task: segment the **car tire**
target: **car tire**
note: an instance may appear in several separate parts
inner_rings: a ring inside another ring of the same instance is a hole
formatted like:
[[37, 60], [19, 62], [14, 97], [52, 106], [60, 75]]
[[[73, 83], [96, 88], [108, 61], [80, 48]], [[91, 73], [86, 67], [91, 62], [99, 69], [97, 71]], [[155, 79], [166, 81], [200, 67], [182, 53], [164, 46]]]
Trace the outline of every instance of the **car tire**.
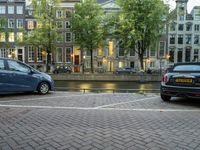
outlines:
[[165, 101], [170, 101], [171, 97], [172, 96], [168, 96], [166, 95], [160, 94], [162, 100]]
[[48, 93], [50, 88], [48, 83], [46, 82], [41, 82], [38, 87], [37, 90], [39, 94], [44, 95]]

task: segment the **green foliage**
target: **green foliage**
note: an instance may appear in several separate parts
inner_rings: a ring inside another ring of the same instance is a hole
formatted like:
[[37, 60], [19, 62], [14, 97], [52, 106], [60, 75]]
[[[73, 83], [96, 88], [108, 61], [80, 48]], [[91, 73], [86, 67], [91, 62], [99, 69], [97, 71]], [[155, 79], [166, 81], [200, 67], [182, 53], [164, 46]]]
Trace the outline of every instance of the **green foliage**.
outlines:
[[[32, 0], [32, 3], [34, 12], [34, 16], [36, 20], [36, 22], [40, 24], [41, 25], [39, 28], [35, 29], [29, 33], [30, 34], [26, 36], [27, 38], [27, 42], [33, 45], [37, 45], [40, 44], [40, 46], [47, 50], [47, 53], [50, 53], [54, 47], [54, 41], [56, 41], [57, 36], [55, 20], [56, 8], [58, 5], [59, 4], [59, 0], [39, 0], [41, 1], [36, 0]], [[30, 36], [30, 40], [29, 38]]]
[[71, 27], [71, 31], [75, 34], [75, 43], [80, 46], [81, 51], [85, 50], [91, 52], [91, 70], [93, 73], [93, 51], [97, 48], [98, 48], [101, 42], [102, 42], [103, 36], [102, 24], [101, 23], [102, 19], [103, 11], [100, 5], [96, 3], [96, 0], [85, 0], [80, 3], [77, 3], [75, 6], [75, 13], [73, 14], [72, 15], [70, 20], [72, 28]]
[[125, 0], [127, 1], [122, 0], [118, 0], [118, 3], [122, 9], [120, 17], [120, 27], [118, 30], [121, 39], [124, 47], [128, 49], [132, 48], [136, 46], [137, 47], [136, 52], [138, 53], [140, 61], [141, 67], [142, 70], [143, 68], [143, 53], [150, 48], [151, 45], [155, 43], [155, 40], [158, 40], [163, 30], [165, 23], [165, 18], [167, 14], [167, 8], [164, 4], [162, 0]]

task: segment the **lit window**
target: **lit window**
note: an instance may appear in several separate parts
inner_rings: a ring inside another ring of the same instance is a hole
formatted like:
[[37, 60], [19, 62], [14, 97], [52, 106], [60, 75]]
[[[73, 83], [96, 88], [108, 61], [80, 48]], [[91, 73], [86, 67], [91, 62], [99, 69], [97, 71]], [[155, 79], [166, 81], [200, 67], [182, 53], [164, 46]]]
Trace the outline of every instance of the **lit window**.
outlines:
[[113, 41], [109, 41], [109, 47], [108, 52], [108, 56], [112, 56], [113, 54]]
[[28, 21], [27, 26], [28, 29], [34, 29], [34, 22], [32, 21]]
[[124, 68], [124, 62], [120, 61], [119, 64], [119, 68]]
[[6, 41], [5, 38], [5, 33], [4, 32], [0, 32], [0, 42], [5, 42]]
[[103, 55], [103, 52], [102, 47], [99, 47], [98, 50], [98, 54], [96, 55], [101, 56]]
[[8, 42], [9, 41], [10, 42], [14, 42], [14, 32], [9, 32]]
[[17, 41], [22, 42], [23, 40], [23, 33], [21, 32], [17, 32]]

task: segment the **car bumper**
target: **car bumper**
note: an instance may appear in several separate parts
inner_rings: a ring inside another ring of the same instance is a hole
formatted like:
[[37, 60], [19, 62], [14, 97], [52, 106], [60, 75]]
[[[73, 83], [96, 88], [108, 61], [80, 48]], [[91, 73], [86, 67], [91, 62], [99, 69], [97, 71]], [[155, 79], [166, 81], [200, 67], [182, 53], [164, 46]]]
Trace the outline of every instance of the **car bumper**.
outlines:
[[181, 97], [196, 98], [200, 98], [200, 87], [186, 87], [174, 86], [161, 84], [161, 94], [168, 96], [175, 97]]

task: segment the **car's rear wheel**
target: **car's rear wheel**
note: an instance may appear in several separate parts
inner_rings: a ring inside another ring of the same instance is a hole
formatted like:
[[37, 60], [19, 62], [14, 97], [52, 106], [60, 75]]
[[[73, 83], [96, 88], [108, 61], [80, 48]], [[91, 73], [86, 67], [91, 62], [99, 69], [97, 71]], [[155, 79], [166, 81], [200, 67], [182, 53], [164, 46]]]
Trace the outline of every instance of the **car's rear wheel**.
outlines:
[[38, 93], [43, 95], [48, 93], [50, 88], [48, 83], [47, 82], [43, 82], [39, 84], [38, 89]]
[[162, 100], [165, 101], [170, 101], [171, 97], [172, 96], [168, 96], [166, 95], [160, 94]]

